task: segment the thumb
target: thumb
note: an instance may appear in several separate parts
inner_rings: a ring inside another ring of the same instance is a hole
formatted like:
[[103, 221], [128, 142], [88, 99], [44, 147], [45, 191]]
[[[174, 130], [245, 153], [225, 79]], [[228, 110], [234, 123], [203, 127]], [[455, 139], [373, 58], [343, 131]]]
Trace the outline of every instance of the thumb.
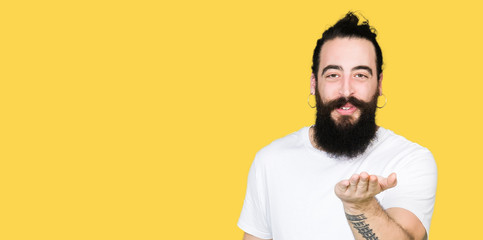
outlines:
[[380, 182], [381, 186], [381, 187], [383, 191], [394, 187], [397, 185], [397, 177], [396, 173], [392, 172], [388, 177], [383, 180], [385, 181]]
[[397, 177], [396, 173], [392, 172], [394, 173], [391, 173], [388, 177], [388, 184], [390, 187], [391, 188], [396, 186], [397, 184]]

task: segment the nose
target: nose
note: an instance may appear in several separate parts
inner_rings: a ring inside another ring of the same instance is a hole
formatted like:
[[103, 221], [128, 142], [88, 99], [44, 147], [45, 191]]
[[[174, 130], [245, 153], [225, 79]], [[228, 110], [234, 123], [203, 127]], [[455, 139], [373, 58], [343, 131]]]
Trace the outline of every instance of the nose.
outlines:
[[353, 87], [352, 86], [351, 81], [349, 77], [345, 77], [341, 82], [339, 92], [339, 94], [343, 97], [347, 98], [353, 95], [354, 93]]

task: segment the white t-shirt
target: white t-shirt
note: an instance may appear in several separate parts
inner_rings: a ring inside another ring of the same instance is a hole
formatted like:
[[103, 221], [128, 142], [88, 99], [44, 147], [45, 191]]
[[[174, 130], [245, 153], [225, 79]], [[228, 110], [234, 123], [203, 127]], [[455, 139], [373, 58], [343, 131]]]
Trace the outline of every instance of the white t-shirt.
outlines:
[[437, 179], [437, 171], [434, 159], [430, 151], [420, 145], [413, 143], [389, 130], [379, 127], [374, 141], [362, 155], [353, 159], [335, 159], [330, 157], [324, 152], [313, 147], [309, 138], [309, 127], [305, 127], [298, 131], [273, 142], [258, 152], [249, 172], [246, 196], [238, 225], [243, 231], [263, 239], [286, 240], [354, 239], [340, 200], [334, 193], [334, 186], [341, 180], [350, 178], [353, 174], [365, 171], [373, 175], [378, 175], [386, 177], [394, 171], [397, 175], [397, 186], [380, 193], [376, 197], [384, 209], [395, 207], [407, 209], [417, 216], [429, 234], [429, 228], [434, 205]]

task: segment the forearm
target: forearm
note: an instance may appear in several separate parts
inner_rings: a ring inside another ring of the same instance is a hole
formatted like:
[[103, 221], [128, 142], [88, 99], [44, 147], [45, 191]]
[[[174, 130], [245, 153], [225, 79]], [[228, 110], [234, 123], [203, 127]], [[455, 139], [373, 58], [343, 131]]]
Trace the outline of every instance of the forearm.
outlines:
[[389, 216], [382, 208], [375, 198], [374, 198], [362, 206], [348, 204], [344, 204], [344, 210], [355, 239], [358, 240], [394, 239], [403, 240], [415, 239], [406, 232], [399, 224], [389, 217]]

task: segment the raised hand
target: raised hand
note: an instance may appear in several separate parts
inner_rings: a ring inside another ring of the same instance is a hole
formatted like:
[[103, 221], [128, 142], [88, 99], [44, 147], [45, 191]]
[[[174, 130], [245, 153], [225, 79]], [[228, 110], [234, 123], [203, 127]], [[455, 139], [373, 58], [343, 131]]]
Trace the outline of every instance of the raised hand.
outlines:
[[358, 208], [363, 208], [371, 202], [375, 200], [374, 196], [378, 194], [383, 191], [396, 186], [397, 182], [396, 174], [394, 173], [390, 174], [387, 178], [379, 176], [374, 175], [370, 175], [365, 172], [360, 173], [352, 175], [350, 179], [343, 180], [336, 184], [335, 188], [335, 192], [337, 196], [341, 199], [345, 207]]

